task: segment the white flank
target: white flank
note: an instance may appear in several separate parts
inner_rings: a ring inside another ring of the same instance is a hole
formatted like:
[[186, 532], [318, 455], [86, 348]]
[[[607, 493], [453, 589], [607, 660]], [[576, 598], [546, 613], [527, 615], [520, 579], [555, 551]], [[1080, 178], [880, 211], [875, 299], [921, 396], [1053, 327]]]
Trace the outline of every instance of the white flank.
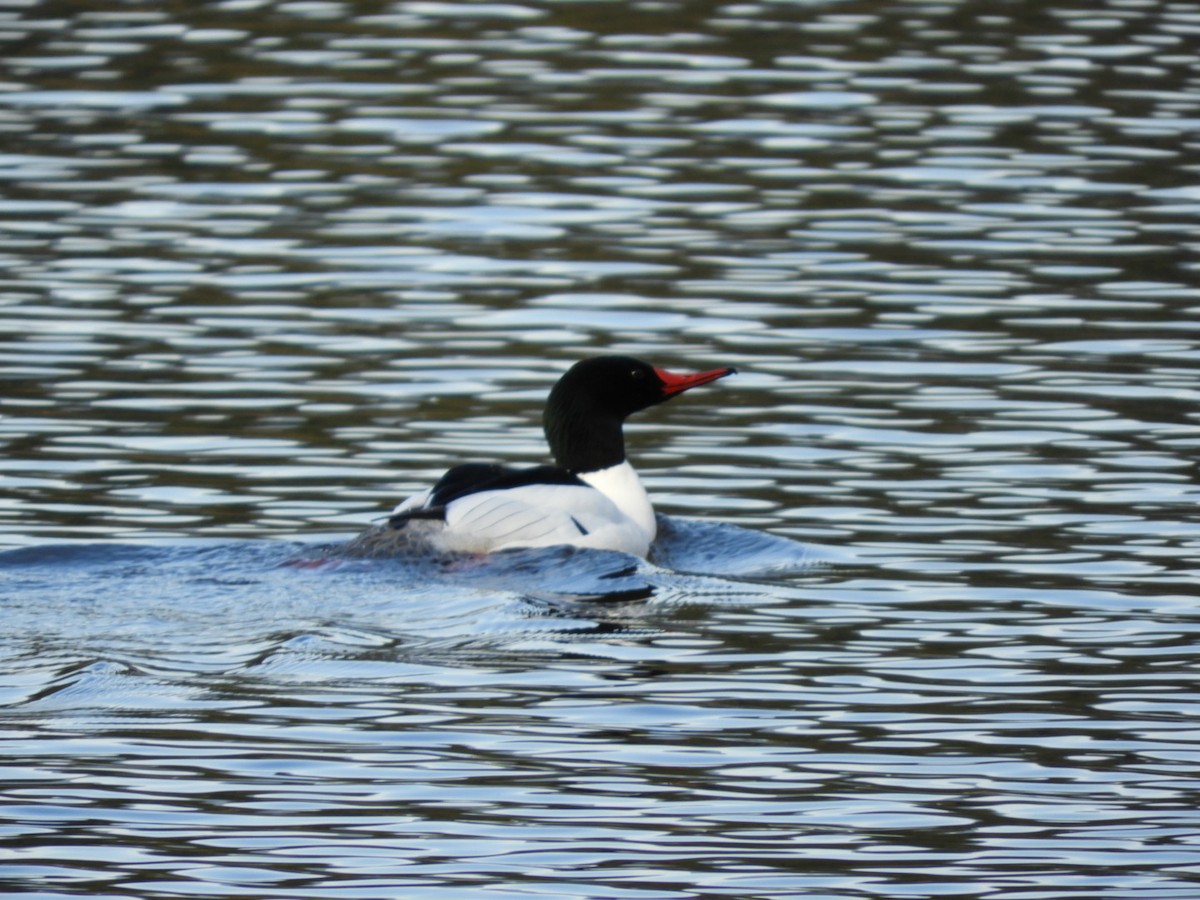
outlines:
[[427, 489], [411, 496], [400, 502], [392, 511], [391, 515], [396, 515], [401, 513], [423, 508], [427, 506], [432, 494], [432, 489]]

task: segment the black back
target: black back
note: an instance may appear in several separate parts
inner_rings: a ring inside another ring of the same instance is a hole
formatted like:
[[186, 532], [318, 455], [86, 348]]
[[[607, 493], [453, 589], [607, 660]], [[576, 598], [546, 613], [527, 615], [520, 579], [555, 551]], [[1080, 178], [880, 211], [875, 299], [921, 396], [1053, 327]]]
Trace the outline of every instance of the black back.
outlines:
[[453, 501], [475, 493], [543, 484], [586, 486], [585, 482], [566, 470], [556, 466], [546, 465], [518, 469], [497, 464], [469, 463], [450, 468], [433, 487], [430, 498], [424, 507], [393, 515], [388, 521], [392, 527], [399, 528], [410, 519], [444, 519], [446, 506]]

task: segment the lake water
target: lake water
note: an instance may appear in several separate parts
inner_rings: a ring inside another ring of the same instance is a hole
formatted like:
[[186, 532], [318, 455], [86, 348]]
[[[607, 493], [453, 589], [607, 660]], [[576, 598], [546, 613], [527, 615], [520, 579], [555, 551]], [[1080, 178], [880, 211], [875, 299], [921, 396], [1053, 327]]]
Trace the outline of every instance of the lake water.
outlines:
[[[1200, 252], [1200, 16], [1191, 4], [1137, 0], [1086, 2], [352, 2], [73, 3], [0, 3], [0, 748], [0, 884], [34, 898], [589, 898], [1195, 900], [1200, 874]], [[636, 417], [627, 431], [631, 453], [669, 527], [649, 564], [608, 553], [524, 552], [489, 561], [326, 561], [323, 546], [349, 537], [457, 461], [542, 462], [541, 404], [551, 384], [577, 358], [624, 352], [679, 371], [735, 365], [740, 374]]]

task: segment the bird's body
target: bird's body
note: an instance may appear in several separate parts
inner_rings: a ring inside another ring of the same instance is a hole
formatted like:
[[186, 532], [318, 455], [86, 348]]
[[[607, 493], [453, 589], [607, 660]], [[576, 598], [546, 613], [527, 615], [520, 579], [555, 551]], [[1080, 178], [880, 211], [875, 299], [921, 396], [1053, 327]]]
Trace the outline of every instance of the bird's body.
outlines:
[[646, 491], [625, 454], [622, 426], [627, 415], [664, 401], [688, 389], [731, 374], [733, 369], [718, 369], [694, 375], [674, 375], [630, 357], [608, 356], [585, 360], [572, 367], [552, 390], [544, 412], [544, 429], [556, 464], [517, 469], [496, 464], [470, 463], [451, 468], [433, 487], [409, 497], [394, 509], [387, 523], [393, 531], [417, 526], [441, 550], [448, 552], [484, 553], [515, 547], [541, 547], [565, 544], [613, 550], [645, 557], [656, 534], [655, 514]]
[[[637, 474], [627, 461], [606, 469], [577, 475], [553, 465], [519, 469], [470, 465], [452, 468], [434, 488], [410, 497], [394, 509], [390, 522], [397, 527], [415, 519], [437, 518], [445, 522], [441, 542], [447, 551], [484, 553], [509, 547], [536, 547], [563, 544], [610, 549], [645, 556], [656, 530], [653, 508]], [[478, 477], [473, 489], [459, 492], [446, 490], [470, 476]]]

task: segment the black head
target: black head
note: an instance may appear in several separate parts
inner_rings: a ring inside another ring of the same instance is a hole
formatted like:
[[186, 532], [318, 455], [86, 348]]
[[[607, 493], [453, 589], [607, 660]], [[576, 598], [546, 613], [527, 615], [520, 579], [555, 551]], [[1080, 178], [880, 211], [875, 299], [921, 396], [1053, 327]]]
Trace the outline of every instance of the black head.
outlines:
[[544, 413], [544, 429], [557, 464], [573, 471], [594, 471], [622, 462], [625, 457], [621, 425], [630, 414], [668, 400], [689, 389], [734, 373], [732, 367], [681, 376], [667, 372], [635, 358], [626, 356], [601, 356], [580, 361], [567, 371], [551, 391]]

